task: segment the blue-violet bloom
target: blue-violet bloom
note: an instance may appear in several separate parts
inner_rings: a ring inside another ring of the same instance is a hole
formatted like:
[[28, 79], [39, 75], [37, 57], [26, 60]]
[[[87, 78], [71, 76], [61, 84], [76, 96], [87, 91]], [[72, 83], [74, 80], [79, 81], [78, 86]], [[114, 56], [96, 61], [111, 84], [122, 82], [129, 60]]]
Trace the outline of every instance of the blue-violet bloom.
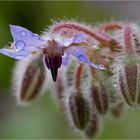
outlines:
[[13, 39], [14, 40], [10, 48], [4, 48], [0, 49], [0, 53], [4, 54], [10, 57], [17, 59], [21, 59], [35, 53], [39, 53], [43, 54], [43, 55], [47, 68], [51, 70], [53, 81], [56, 81], [57, 78], [58, 68], [60, 68], [61, 64], [66, 65], [67, 65], [69, 59], [69, 55], [71, 55], [75, 57], [80, 61], [86, 63], [94, 68], [103, 70], [105, 69], [104, 66], [100, 65], [97, 65], [91, 62], [85, 52], [85, 47], [87, 46], [82, 45], [82, 39], [84, 38], [84, 34], [82, 33], [80, 33], [76, 35], [71, 38], [65, 38], [67, 39], [58, 36], [58, 35], [43, 36], [39, 36], [39, 35], [33, 33], [27, 29], [26, 28], [14, 25], [10, 25], [10, 28]]

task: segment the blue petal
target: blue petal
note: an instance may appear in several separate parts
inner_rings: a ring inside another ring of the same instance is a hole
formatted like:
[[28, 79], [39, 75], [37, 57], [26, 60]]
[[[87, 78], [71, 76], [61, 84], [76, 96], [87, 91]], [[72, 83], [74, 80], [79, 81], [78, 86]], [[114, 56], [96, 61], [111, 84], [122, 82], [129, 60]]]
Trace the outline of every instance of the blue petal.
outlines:
[[64, 54], [62, 57], [62, 63], [63, 65], [67, 65], [69, 61], [69, 54], [65, 53]]
[[82, 33], [78, 33], [80, 34], [76, 34], [73, 40], [73, 43], [77, 43], [81, 42], [82, 38], [84, 38], [84, 34]]
[[11, 34], [12, 34], [14, 41], [15, 44], [18, 49], [23, 49], [25, 47], [37, 47], [42, 45], [45, 44], [45, 40], [42, 39], [41, 36], [38, 35], [33, 33], [27, 29], [26, 28], [14, 25], [10, 25]]
[[0, 53], [1, 53], [10, 57], [17, 59], [21, 59], [29, 55], [31, 53], [28, 51], [24, 50], [20, 50], [18, 51], [10, 49], [4, 48], [2, 49], [0, 49]]
[[73, 43], [77, 43], [81, 42], [81, 41], [84, 36], [84, 34], [82, 33], [78, 33], [80, 34], [76, 34], [74, 37], [66, 39], [65, 39], [63, 44], [65, 45], [63, 46], [67, 46], [66, 47], [72, 44]]
[[71, 47], [66, 50], [66, 54], [67, 53], [74, 56], [80, 61], [88, 64], [93, 67], [97, 69], [105, 70], [105, 67], [102, 65], [98, 65], [91, 62], [85, 52], [83, 47], [73, 46]]

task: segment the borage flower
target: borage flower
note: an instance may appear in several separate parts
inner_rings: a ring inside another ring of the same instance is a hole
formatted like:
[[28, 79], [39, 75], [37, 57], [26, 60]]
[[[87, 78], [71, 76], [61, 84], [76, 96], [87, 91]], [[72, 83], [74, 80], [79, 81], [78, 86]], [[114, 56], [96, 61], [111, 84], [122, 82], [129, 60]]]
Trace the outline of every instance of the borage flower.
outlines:
[[58, 70], [62, 64], [66, 65], [67, 64], [69, 59], [69, 55], [73, 55], [75, 57], [80, 61], [86, 63], [95, 68], [98, 69], [104, 70], [105, 69], [104, 66], [95, 64], [90, 61], [86, 53], [85, 52], [85, 48], [89, 46], [88, 45], [87, 43], [83, 43], [82, 40], [84, 38], [84, 34], [82, 33], [77, 34], [71, 38], [63, 38], [60, 36], [56, 35], [44, 36], [40, 36], [31, 32], [23, 27], [18, 26], [14, 25], [10, 25], [10, 28], [12, 36], [14, 40], [10, 48], [4, 48], [0, 49], [0, 53], [2, 53], [10, 57], [17, 59], [21, 59], [35, 53], [39, 53], [43, 54], [44, 60], [46, 64], [47, 68], [51, 70], [53, 81], [56, 81], [57, 77]]

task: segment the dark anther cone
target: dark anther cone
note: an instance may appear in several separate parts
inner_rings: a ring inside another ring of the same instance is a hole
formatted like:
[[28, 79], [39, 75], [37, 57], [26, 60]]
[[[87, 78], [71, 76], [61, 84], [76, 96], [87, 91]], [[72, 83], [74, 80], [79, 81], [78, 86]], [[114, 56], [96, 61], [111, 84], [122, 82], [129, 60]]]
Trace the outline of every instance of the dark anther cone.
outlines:
[[45, 59], [45, 61], [47, 68], [51, 70], [51, 72], [52, 78], [54, 82], [57, 80], [58, 68], [61, 66], [62, 62], [62, 56], [61, 55], [48, 57], [46, 54]]
[[58, 71], [57, 67], [56, 69], [52, 69], [51, 67], [51, 73], [53, 81], [55, 82], [57, 78]]

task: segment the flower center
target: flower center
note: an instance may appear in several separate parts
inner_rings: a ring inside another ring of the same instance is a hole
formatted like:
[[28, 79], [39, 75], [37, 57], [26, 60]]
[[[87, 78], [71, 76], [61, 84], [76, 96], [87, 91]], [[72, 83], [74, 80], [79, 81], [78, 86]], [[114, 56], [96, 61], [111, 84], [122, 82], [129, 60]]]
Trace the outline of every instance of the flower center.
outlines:
[[51, 56], [45, 55], [45, 65], [46, 63], [47, 68], [51, 70], [51, 74], [54, 82], [55, 80], [56, 82], [58, 71], [58, 67], [59, 69], [62, 63], [62, 56], [60, 55], [55, 56]]
[[64, 49], [64, 48], [65, 47], [61, 46], [60, 45], [57, 41], [53, 40], [49, 40], [48, 43], [48, 47], [43, 49], [43, 54], [47, 54], [48, 56], [52, 56], [61, 55], [59, 54], [63, 55]]
[[62, 62], [62, 57], [64, 50], [63, 51], [63, 46], [60, 46], [60, 45], [57, 41], [53, 40], [49, 40], [48, 43], [48, 47], [43, 49], [43, 53], [45, 56], [45, 62], [48, 69], [50, 69], [53, 80], [54, 81], [56, 81], [58, 72], [58, 68], [61, 66]]

